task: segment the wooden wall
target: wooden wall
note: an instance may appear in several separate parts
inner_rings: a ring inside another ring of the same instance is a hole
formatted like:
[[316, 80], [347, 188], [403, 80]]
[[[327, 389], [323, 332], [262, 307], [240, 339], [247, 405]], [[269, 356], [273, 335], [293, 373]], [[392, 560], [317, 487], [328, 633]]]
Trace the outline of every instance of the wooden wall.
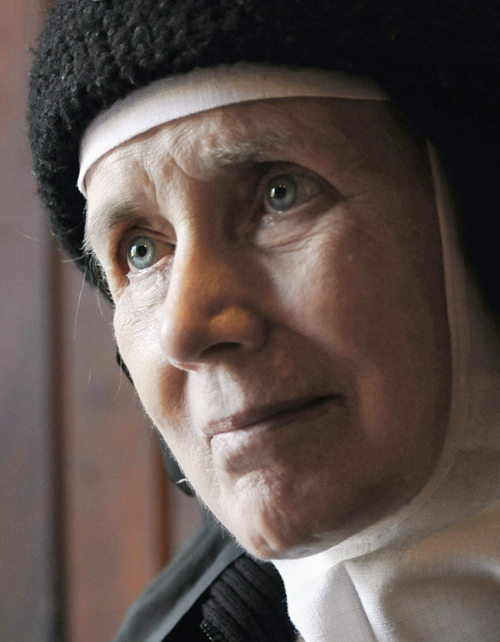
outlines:
[[28, 48], [35, 40], [47, 5], [39, 0], [0, 0], [0, 355], [0, 641], [7, 642], [103, 642], [111, 640], [129, 604], [199, 522], [195, 503], [167, 485], [154, 430], [149, 426], [132, 388], [116, 366], [108, 305], [83, 283], [81, 274], [62, 257], [48, 233], [30, 173], [30, 157], [25, 138], [25, 106], [30, 55]]

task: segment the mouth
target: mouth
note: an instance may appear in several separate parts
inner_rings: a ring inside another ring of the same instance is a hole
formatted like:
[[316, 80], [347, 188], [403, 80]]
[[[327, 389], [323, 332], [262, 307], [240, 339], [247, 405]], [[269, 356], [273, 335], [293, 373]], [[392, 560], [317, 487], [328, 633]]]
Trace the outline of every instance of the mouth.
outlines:
[[302, 397], [291, 400], [269, 404], [237, 413], [221, 419], [209, 421], [203, 428], [203, 433], [209, 438], [226, 433], [249, 429], [259, 426], [271, 428], [283, 425], [312, 410], [320, 410], [322, 406], [333, 403], [337, 405], [345, 405], [345, 399], [344, 395], [331, 394], [314, 397]]

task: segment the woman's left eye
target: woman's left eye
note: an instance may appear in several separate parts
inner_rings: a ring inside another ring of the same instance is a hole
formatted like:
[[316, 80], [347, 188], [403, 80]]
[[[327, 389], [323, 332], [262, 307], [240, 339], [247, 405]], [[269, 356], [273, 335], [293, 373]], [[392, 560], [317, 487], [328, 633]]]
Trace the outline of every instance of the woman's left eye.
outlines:
[[305, 203], [322, 190], [318, 182], [306, 176], [297, 174], [281, 174], [273, 177], [266, 186], [264, 207], [268, 213], [284, 212]]

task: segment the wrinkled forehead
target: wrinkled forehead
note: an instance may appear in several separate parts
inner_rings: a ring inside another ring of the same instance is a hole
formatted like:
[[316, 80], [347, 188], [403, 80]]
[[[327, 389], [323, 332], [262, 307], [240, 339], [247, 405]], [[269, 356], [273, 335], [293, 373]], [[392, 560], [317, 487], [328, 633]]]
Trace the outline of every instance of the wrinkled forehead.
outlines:
[[[185, 196], [191, 178], [212, 185], [214, 190], [224, 185], [242, 190], [269, 166], [291, 164], [313, 173], [345, 197], [366, 192], [368, 184], [380, 191], [398, 193], [403, 189], [420, 191], [425, 183], [430, 188], [427, 164], [422, 163], [414, 144], [401, 130], [384, 102], [329, 98], [287, 98], [235, 104], [181, 118], [148, 131], [112, 150], [92, 166], [87, 174], [88, 202], [86, 229], [86, 245], [92, 248], [96, 239], [108, 237], [107, 229], [114, 229], [116, 221], [134, 218], [138, 211], [156, 211], [157, 207], [163, 208], [170, 198]], [[404, 222], [395, 217], [394, 226], [402, 226]]]
[[406, 164], [401, 149], [405, 141], [384, 102], [335, 98], [283, 98], [233, 104], [177, 119], [149, 130], [122, 144], [99, 159], [87, 172], [86, 182], [88, 188], [95, 174], [106, 173], [108, 185], [114, 173], [120, 173], [119, 167], [123, 160], [135, 169], [131, 172], [144, 170], [154, 173], [154, 166], [166, 168], [171, 162], [185, 173], [200, 180], [210, 180], [221, 170], [243, 165], [284, 160], [306, 165], [326, 154], [330, 164], [339, 165], [339, 170], [357, 169], [370, 157], [382, 161], [381, 155], [394, 157], [393, 162]]
[[292, 69], [270, 65], [240, 63], [233, 65], [222, 65], [216, 68], [196, 69], [186, 74], [162, 79], [131, 93], [98, 116], [87, 129], [82, 140], [80, 152], [80, 172], [78, 180], [79, 189], [86, 196], [85, 178], [88, 170], [95, 162], [120, 145], [162, 125], [194, 114], [203, 113], [220, 107], [250, 102], [299, 97], [332, 97], [352, 100], [385, 101], [389, 98], [372, 81], [349, 76], [343, 73], [331, 72], [315, 69]]

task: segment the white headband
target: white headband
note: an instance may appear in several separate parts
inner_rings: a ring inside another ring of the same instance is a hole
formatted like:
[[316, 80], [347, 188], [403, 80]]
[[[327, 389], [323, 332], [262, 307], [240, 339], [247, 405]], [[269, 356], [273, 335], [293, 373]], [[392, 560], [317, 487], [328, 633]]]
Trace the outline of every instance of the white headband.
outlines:
[[258, 100], [299, 97], [331, 97], [364, 100], [388, 100], [388, 96], [372, 81], [350, 76], [344, 73], [310, 69], [292, 69], [284, 66], [244, 63], [232, 65], [222, 65], [215, 68], [197, 68], [188, 73], [158, 80], [145, 87], [135, 90], [96, 117], [88, 127], [82, 139], [80, 150], [80, 171], [78, 179], [78, 189], [86, 196], [85, 175], [94, 162], [119, 145], [153, 128], [179, 118], [232, 104]]

